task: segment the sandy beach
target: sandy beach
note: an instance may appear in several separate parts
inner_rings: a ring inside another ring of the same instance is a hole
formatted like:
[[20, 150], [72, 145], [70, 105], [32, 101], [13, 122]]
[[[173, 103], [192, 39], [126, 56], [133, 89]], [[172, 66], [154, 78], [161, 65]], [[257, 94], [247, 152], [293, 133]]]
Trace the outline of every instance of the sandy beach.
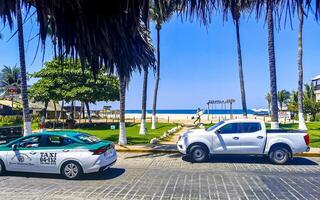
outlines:
[[[194, 123], [196, 116], [197, 115], [191, 114], [157, 114], [157, 118], [158, 122], [165, 123], [175, 123], [192, 124]], [[201, 116], [201, 123], [214, 123], [218, 122], [222, 120], [235, 119], [239, 119], [243, 118], [243, 116], [238, 114], [233, 114], [232, 116], [229, 114], [217, 114], [209, 115], [205, 114]], [[141, 114], [126, 114], [126, 121], [128, 122], [132, 122], [136, 123], [140, 122], [140, 120]], [[248, 117], [250, 119], [257, 119], [262, 120], [266, 122], [270, 122], [270, 117], [266, 116], [258, 116], [250, 114]], [[108, 117], [108, 121], [113, 121], [118, 119], [118, 116], [112, 116]], [[147, 114], [147, 122], [151, 122], [151, 118], [152, 116], [151, 114]], [[281, 119], [281, 121], [285, 121], [285, 119]], [[287, 120], [286, 120], [287, 123], [289, 121]]]

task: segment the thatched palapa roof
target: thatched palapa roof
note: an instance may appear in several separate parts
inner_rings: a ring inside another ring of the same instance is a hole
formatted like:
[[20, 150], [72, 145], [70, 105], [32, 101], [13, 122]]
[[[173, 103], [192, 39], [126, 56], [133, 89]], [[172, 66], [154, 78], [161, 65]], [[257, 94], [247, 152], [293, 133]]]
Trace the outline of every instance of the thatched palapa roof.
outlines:
[[[48, 35], [48, 22], [49, 22], [57, 41], [60, 56], [68, 56], [79, 57], [83, 62], [87, 60], [92, 68], [93, 72], [97, 72], [102, 66], [106, 66], [111, 73], [115, 72], [120, 73], [128, 78], [133, 70], [141, 70], [144, 65], [154, 66], [155, 61], [154, 54], [154, 50], [151, 44], [150, 34], [147, 28], [149, 9], [149, 0], [59, 0], [21, 0], [28, 9], [31, 5], [36, 8], [39, 25], [42, 44], [44, 44]], [[205, 24], [209, 23], [213, 12], [218, 9], [227, 10], [231, 5], [230, 0], [151, 0], [153, 4], [163, 4], [173, 1], [179, 4], [180, 12], [189, 19], [195, 17]], [[0, 0], [0, 17], [2, 21], [12, 26], [15, 9], [17, 0]], [[262, 6], [267, 2], [279, 3], [288, 10], [292, 5], [296, 4], [297, 0], [255, 0], [256, 4], [255, 10], [259, 12]], [[319, 10], [320, 0], [306, 0], [304, 4], [309, 5], [314, 1], [315, 5], [314, 11], [318, 14]], [[254, 0], [238, 0], [237, 2], [247, 3]]]
[[[24, 5], [29, 6], [34, 6], [37, 11], [37, 16], [40, 28], [40, 35], [43, 45], [48, 35], [48, 21], [52, 22], [51, 26], [55, 34], [60, 55], [78, 57], [83, 61], [88, 61], [94, 72], [98, 71], [100, 67], [107, 66], [109, 71], [121, 73], [128, 77], [132, 70], [139, 69], [144, 65], [153, 65], [155, 60], [149, 32], [146, 28], [146, 23], [148, 19], [149, 0], [121, 0], [103, 1], [81, 0], [23, 0]], [[0, 17], [11, 26], [13, 23], [13, 17], [15, 10], [15, 5], [17, 0], [0, 0]]]

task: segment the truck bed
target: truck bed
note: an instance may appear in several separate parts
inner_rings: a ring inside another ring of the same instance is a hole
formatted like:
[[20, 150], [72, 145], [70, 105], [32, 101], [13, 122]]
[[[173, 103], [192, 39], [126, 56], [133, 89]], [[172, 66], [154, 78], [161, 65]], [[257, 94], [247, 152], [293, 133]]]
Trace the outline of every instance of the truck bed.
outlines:
[[283, 129], [275, 129], [273, 130], [266, 130], [267, 135], [269, 133], [305, 133], [308, 131], [298, 130]]

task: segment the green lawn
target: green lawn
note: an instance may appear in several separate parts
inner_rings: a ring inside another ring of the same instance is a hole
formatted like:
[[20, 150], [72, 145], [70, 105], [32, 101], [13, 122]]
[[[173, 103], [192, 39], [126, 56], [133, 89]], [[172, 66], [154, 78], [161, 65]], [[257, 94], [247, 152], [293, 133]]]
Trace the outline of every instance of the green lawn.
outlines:
[[[6, 123], [0, 122], [0, 128], [6, 126], [22, 126], [22, 124], [8, 123]], [[37, 130], [38, 128], [38, 124], [36, 123], [32, 123], [32, 130]]]
[[[149, 143], [151, 139], [155, 137], [159, 138], [165, 132], [178, 125], [179, 124], [158, 123], [157, 125], [157, 129], [152, 131], [151, 127], [151, 123], [147, 123], [147, 128], [148, 130], [147, 135], [143, 136], [139, 134], [140, 126], [140, 124], [133, 124], [127, 125], [126, 131], [127, 135], [128, 144], [144, 144]], [[118, 140], [119, 135], [119, 131], [118, 129], [114, 130], [110, 130], [110, 125], [104, 125], [102, 126], [94, 127], [90, 128], [86, 128], [76, 129], [76, 130], [88, 133], [96, 136], [102, 139], [117, 142]]]
[[[310, 136], [310, 146], [312, 147], [316, 147], [320, 148], [320, 122], [310, 122], [308, 123], [307, 124], [308, 132]], [[280, 128], [285, 129], [298, 129], [298, 124], [280, 124]], [[266, 125], [267, 129], [270, 129], [270, 124], [267, 123]], [[205, 126], [208, 127], [209, 127], [213, 125], [214, 124], [209, 124]]]
[[[313, 147], [320, 147], [320, 122], [311, 122], [307, 123], [308, 132], [310, 136], [310, 146]], [[298, 128], [298, 124], [281, 124], [280, 127], [284, 129], [296, 129]], [[267, 127], [269, 126], [268, 124]]]

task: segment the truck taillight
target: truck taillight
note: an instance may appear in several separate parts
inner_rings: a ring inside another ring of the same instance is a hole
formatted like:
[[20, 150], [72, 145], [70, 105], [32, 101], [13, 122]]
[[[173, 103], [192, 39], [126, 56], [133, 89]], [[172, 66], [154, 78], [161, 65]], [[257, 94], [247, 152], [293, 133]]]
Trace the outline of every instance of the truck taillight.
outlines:
[[96, 150], [90, 150], [90, 152], [93, 152], [93, 155], [100, 155], [106, 152], [108, 150], [106, 149], [98, 149]]
[[304, 137], [305, 142], [308, 147], [310, 143], [310, 138], [308, 132]]

